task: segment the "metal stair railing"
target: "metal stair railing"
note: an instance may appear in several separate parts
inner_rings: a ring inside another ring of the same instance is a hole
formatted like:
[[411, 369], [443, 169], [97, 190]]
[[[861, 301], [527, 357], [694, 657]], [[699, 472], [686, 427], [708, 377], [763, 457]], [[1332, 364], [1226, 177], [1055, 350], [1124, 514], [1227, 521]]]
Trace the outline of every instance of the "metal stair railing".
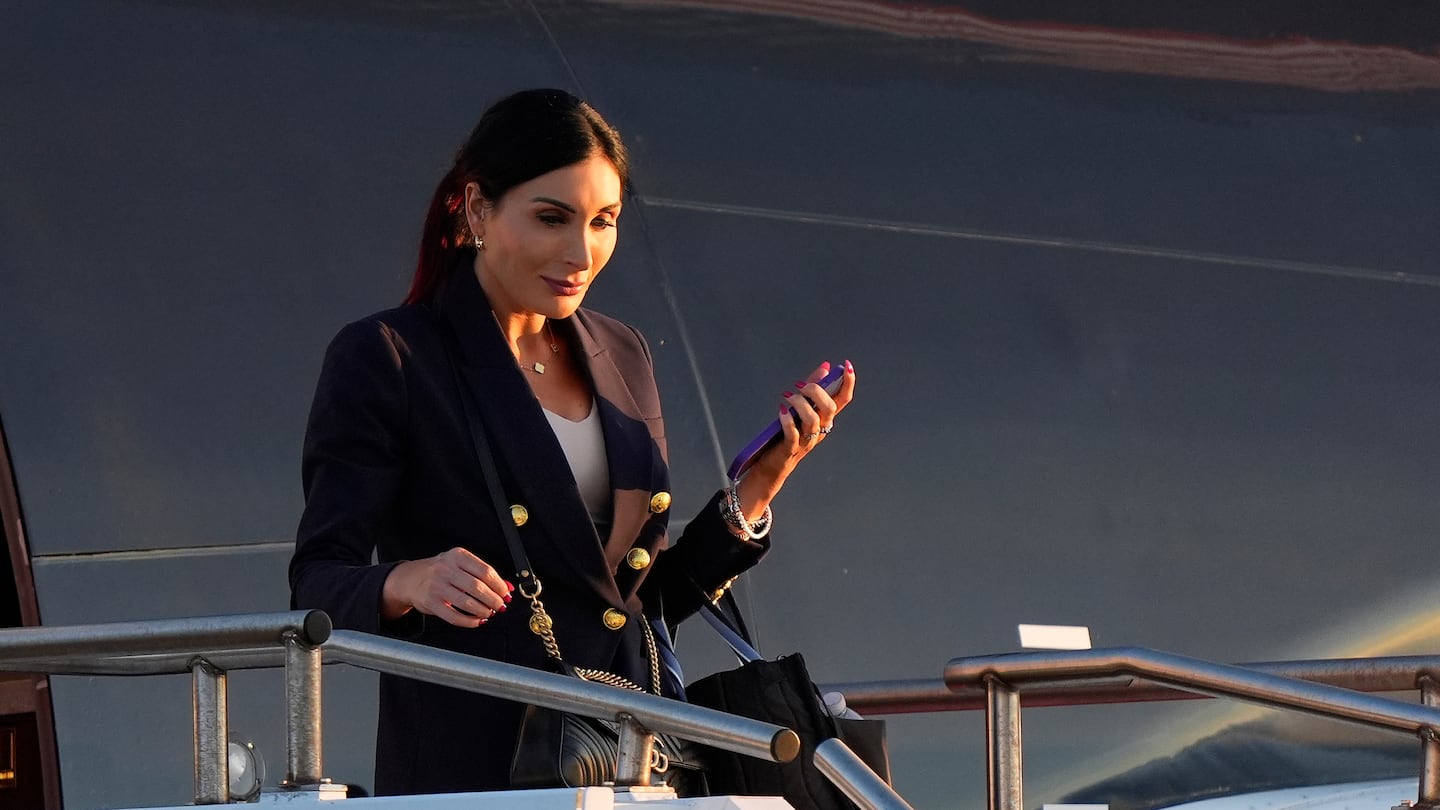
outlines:
[[[514, 665], [351, 631], [335, 631], [325, 647], [328, 657], [337, 662], [518, 701], [593, 716], [612, 717], [621, 722], [619, 784], [648, 785], [651, 731], [668, 733], [746, 755], [776, 762], [788, 762], [800, 753], [800, 739], [791, 729], [652, 695], [627, 691]], [[816, 747], [816, 768], [864, 810], [911, 810], [910, 806], [839, 739], [825, 741]], [[627, 761], [627, 732], [634, 752]], [[604, 707], [603, 714], [596, 714], [595, 706]], [[626, 762], [634, 764], [627, 776]]]
[[816, 747], [814, 759], [817, 769], [859, 807], [869, 810], [914, 810], [903, 798], [840, 739], [830, 738], [819, 743]]
[[[295, 791], [327, 792], [330, 781], [322, 776], [321, 663], [340, 663], [597, 718], [614, 719], [620, 725], [617, 786], [648, 786], [653, 732], [669, 733], [722, 749], [775, 762], [791, 762], [800, 752], [800, 740], [792, 729], [655, 696], [622, 690], [561, 675], [354, 631], [334, 631], [329, 617], [319, 610], [115, 623], [79, 626], [17, 628], [0, 631], [0, 671], [48, 673], [54, 675], [150, 675], [191, 673], [194, 710], [195, 804], [229, 802], [226, 674], [229, 670], [285, 667], [287, 773], [282, 787]], [[816, 762], [822, 773], [866, 810], [909, 810], [909, 806], [838, 740], [817, 749]]]
[[[1023, 805], [1020, 707], [1083, 705], [1224, 697], [1414, 734], [1421, 740], [1422, 755], [1417, 807], [1440, 808], [1440, 680], [1440, 657], [1420, 656], [1318, 660], [1227, 665], [1141, 648], [1116, 648], [1066, 652], [1030, 652], [957, 658], [947, 663], [942, 680], [920, 679], [828, 684], [821, 688], [843, 692], [847, 705], [861, 712], [880, 714], [984, 709], [986, 713], [989, 810], [1019, 810]], [[1370, 692], [1420, 690], [1421, 706], [1366, 694]]]
[[[1400, 692], [1420, 689], [1430, 673], [1440, 673], [1440, 656], [1390, 656], [1348, 659], [1313, 659], [1289, 661], [1245, 662], [1235, 665], [1263, 672], [1367, 692]], [[822, 685], [823, 690], [844, 693], [848, 706], [865, 714], [894, 714], [981, 710], [986, 706], [985, 686], [961, 684], [948, 687], [942, 677], [842, 682]], [[1058, 684], [1027, 683], [1022, 700], [1026, 707], [1066, 706], [1210, 699], [1208, 695], [1181, 691], [1132, 676], [1123, 675], [1069, 680]]]
[[[983, 684], [987, 692], [987, 755], [990, 810], [1022, 810], [1020, 684], [1132, 674], [1160, 684], [1213, 697], [1224, 697], [1358, 723], [1368, 726], [1417, 734], [1424, 748], [1422, 770], [1431, 764], [1440, 726], [1440, 710], [1431, 705], [1414, 705], [1345, 688], [1282, 676], [1241, 666], [1221, 664], [1143, 648], [1110, 649], [983, 656], [953, 659], [945, 666], [944, 679], [947, 686]], [[1433, 791], [1436, 774], [1421, 773], [1419, 803], [1431, 807], [1440, 795]]]

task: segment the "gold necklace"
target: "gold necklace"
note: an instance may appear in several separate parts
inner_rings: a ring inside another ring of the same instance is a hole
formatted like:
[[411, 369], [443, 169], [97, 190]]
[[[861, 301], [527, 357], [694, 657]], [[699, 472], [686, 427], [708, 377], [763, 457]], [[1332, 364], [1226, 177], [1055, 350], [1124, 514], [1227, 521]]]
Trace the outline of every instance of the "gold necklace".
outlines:
[[[553, 355], [558, 353], [558, 346], [554, 338], [553, 332], [547, 319], [544, 325], [550, 349]], [[529, 365], [522, 365], [522, 368], [529, 370], [542, 375], [546, 372], [546, 365], [537, 361]]]

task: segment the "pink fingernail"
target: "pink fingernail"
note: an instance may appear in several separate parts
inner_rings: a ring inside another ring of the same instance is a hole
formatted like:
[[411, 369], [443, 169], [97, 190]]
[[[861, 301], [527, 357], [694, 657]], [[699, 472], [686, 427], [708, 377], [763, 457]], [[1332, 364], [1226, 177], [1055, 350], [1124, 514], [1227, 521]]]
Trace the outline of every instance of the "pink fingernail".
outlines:
[[827, 361], [821, 362], [821, 369], [824, 371], [829, 371], [831, 364]]
[[797, 381], [794, 386], [798, 389], [802, 389], [808, 385], [808, 383], [803, 381]]
[[779, 416], [783, 418], [788, 416], [790, 412], [789, 408], [782, 406], [779, 410]]
[[503, 601], [508, 605], [514, 598], [508, 593], [503, 597]]
[[788, 399], [794, 395], [794, 392], [786, 391], [787, 392], [783, 392], [782, 396]]
[[848, 359], [845, 362], [845, 371], [848, 373], [854, 373], [854, 369], [851, 363]]

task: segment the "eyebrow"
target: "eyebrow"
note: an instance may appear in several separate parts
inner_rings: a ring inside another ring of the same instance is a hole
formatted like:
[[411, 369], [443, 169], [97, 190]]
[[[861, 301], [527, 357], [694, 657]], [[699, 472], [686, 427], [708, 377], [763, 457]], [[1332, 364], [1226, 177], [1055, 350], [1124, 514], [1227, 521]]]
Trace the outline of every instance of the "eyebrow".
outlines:
[[[577, 209], [569, 204], [553, 198], [543, 197], [534, 197], [531, 201], [553, 205], [573, 214], [577, 213]], [[620, 206], [620, 202], [616, 202], [598, 209], [602, 212], [614, 210]]]

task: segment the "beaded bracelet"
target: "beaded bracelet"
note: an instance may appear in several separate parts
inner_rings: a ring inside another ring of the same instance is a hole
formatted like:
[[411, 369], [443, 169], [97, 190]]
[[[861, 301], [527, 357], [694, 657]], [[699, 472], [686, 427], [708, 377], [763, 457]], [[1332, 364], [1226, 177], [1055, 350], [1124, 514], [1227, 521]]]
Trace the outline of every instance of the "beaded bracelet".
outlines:
[[727, 486], [724, 498], [720, 506], [723, 519], [731, 528], [736, 537], [743, 539], [759, 540], [768, 533], [772, 520], [772, 512], [768, 504], [761, 517], [753, 523], [747, 521], [740, 506], [737, 481], [733, 481]]

